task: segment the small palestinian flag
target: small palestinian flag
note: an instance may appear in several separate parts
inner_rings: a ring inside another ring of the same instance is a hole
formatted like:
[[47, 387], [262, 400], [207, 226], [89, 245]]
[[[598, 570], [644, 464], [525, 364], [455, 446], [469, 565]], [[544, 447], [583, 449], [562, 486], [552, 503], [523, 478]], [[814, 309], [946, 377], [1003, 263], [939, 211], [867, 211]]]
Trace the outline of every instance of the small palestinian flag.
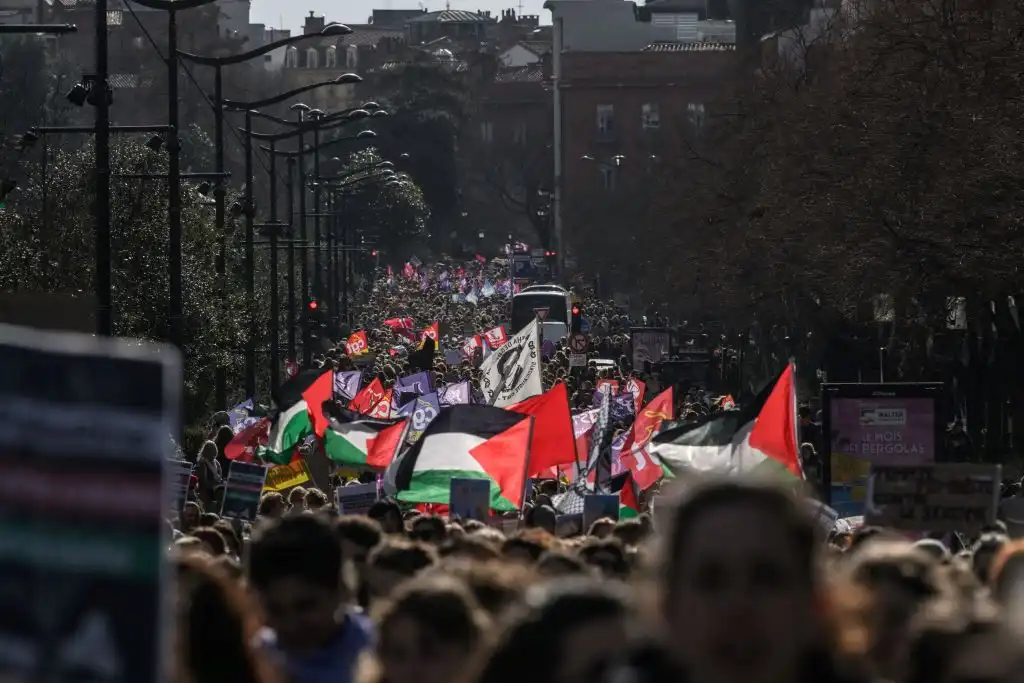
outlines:
[[475, 405], [457, 405], [443, 408], [414, 445], [395, 463], [394, 480], [399, 501], [450, 505], [451, 480], [460, 478], [487, 479], [491, 482], [491, 509], [502, 512], [517, 510], [522, 507], [533, 418], [491, 406]]
[[302, 372], [285, 382], [272, 397], [278, 412], [271, 428], [267, 446], [256, 453], [263, 461], [279, 465], [291, 462], [293, 451], [311, 434], [321, 434], [326, 427], [327, 420], [323, 413], [323, 403], [331, 398], [333, 390], [333, 375], [331, 371], [312, 370]]
[[383, 469], [388, 466], [403, 443], [408, 420], [375, 420], [360, 416], [360, 419], [348, 421], [331, 420], [323, 436], [324, 452], [329, 459], [339, 465], [355, 468], [370, 468]]
[[686, 469], [727, 474], [783, 472], [802, 479], [797, 446], [796, 405], [793, 366], [789, 366], [749, 404], [738, 410], [724, 411], [713, 417], [669, 426], [654, 437], [648, 450], [677, 474]]

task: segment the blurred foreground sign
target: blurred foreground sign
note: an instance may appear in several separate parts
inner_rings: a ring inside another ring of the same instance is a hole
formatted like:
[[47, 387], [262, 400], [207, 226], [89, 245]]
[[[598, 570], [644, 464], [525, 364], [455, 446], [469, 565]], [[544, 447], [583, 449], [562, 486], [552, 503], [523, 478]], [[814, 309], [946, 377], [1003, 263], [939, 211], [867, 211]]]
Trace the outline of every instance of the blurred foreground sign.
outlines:
[[173, 455], [171, 436], [179, 432], [180, 360], [175, 350], [134, 342], [104, 339], [84, 335], [45, 333], [0, 324], [0, 643], [0, 680], [103, 683], [154, 682], [161, 678], [169, 631], [161, 617], [169, 587], [162, 584], [166, 537], [164, 520], [170, 509], [171, 483], [164, 470]]
[[1000, 494], [1001, 466], [963, 463], [943, 463], [922, 465], [873, 465], [868, 478], [864, 523], [908, 531], [972, 533], [995, 521]]

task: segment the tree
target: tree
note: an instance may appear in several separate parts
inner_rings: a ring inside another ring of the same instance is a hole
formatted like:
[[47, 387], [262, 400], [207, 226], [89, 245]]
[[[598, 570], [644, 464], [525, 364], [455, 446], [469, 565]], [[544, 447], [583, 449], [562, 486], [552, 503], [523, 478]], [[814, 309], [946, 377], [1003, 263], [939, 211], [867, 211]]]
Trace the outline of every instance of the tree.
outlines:
[[340, 195], [343, 220], [347, 226], [354, 226], [357, 234], [371, 244], [376, 244], [387, 257], [403, 259], [410, 255], [418, 242], [425, 237], [425, 226], [430, 213], [420, 187], [409, 179], [384, 182], [372, 179], [378, 172], [374, 167], [384, 160], [376, 149], [370, 148], [351, 154], [339, 172], [339, 176], [344, 177], [344, 188]]
[[[0, 289], [11, 292], [54, 292], [81, 295], [86, 306], [93, 306], [90, 296], [94, 289], [94, 222], [91, 217], [94, 192], [93, 155], [91, 145], [72, 152], [58, 151], [48, 163], [44, 180], [41, 166], [26, 163], [22, 168], [22, 186], [8, 207], [0, 211]], [[184, 370], [186, 424], [206, 417], [212, 408], [212, 382], [215, 366], [228, 367], [233, 398], [240, 398], [242, 350], [249, 334], [248, 317], [251, 311], [263, 317], [266, 297], [258, 290], [254, 301], [246, 301], [242, 269], [242, 235], [228, 234], [228, 270], [225, 282], [218, 282], [214, 262], [218, 241], [213, 229], [212, 208], [202, 203], [196, 191], [187, 188], [183, 197]], [[121, 173], [166, 173], [165, 157], [148, 150], [141, 140], [119, 138], [112, 147], [111, 234], [113, 277], [114, 333], [119, 336], [159, 340], [168, 338], [168, 294], [166, 184], [162, 181], [118, 178]]]
[[382, 154], [391, 160], [408, 153], [407, 170], [422, 190], [425, 201], [430, 208], [430, 232], [437, 238], [445, 237], [458, 223], [455, 218], [461, 212], [459, 192], [460, 176], [456, 152], [460, 135], [469, 119], [466, 63], [455, 58], [426, 55], [420, 58], [397, 65], [382, 74], [378, 83], [380, 103], [392, 113], [385, 131], [378, 143]]

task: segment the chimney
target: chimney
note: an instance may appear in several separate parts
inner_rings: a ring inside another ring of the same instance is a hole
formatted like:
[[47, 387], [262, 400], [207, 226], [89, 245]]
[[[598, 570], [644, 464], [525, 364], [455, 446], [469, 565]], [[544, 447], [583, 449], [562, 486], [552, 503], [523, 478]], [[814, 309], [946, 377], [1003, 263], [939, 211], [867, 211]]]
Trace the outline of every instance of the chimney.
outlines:
[[305, 19], [303, 34], [306, 35], [318, 33], [322, 32], [325, 27], [325, 18], [322, 16], [316, 17], [314, 11], [309, 11], [309, 15]]

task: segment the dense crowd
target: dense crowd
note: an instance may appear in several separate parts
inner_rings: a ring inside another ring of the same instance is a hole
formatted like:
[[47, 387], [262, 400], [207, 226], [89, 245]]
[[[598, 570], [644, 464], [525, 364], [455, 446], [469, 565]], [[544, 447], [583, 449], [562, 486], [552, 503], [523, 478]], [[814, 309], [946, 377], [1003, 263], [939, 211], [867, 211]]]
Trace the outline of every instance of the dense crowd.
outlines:
[[898, 683], [1016, 681], [1024, 671], [1015, 615], [1019, 615], [1024, 544], [1009, 541], [1003, 528], [993, 527], [955, 555], [938, 540], [911, 541], [871, 526], [826, 536], [797, 501], [781, 490], [739, 480], [704, 483], [660, 495], [652, 511], [627, 521], [596, 520], [583, 536], [557, 538], [550, 519], [536, 514], [511, 534], [476, 521], [446, 520], [380, 501], [364, 516], [336, 516], [318, 489], [266, 494], [250, 538], [229, 522], [188, 504], [172, 554], [180, 578], [175, 680], [180, 682], [409, 683], [498, 683], [527, 680], [555, 683], [684, 680], [700, 683], [812, 683], [886, 680]]

